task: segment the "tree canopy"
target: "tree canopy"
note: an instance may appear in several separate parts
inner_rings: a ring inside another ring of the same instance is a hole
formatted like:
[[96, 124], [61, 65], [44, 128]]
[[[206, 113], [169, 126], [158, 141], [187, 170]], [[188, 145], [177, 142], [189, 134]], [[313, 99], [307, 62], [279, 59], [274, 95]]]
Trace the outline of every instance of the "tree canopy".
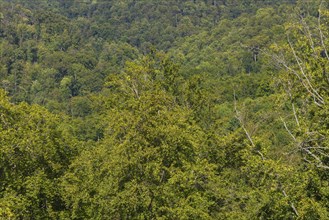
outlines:
[[328, 105], [329, 65], [328, 38], [329, 4], [320, 0], [264, 1], [249, 0], [237, 1], [215, 0], [164, 1], [99, 0], [0, 0], [0, 219], [329, 219], [329, 176]]

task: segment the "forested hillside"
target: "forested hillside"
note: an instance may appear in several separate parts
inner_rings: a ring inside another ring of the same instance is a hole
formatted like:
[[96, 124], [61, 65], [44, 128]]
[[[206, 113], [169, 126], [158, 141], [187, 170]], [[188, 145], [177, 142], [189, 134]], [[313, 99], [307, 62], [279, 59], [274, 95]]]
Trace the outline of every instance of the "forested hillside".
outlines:
[[329, 219], [329, 24], [329, 2], [322, 0], [179, 0], [139, 0], [0, 0], [0, 219], [285, 219]]

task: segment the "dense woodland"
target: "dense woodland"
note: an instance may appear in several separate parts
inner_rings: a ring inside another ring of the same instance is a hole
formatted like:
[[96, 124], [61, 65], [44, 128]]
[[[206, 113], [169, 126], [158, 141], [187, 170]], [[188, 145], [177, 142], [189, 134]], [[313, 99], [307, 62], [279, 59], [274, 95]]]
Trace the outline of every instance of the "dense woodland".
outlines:
[[319, 0], [115, 0], [0, 0], [0, 219], [267, 219], [329, 219], [329, 1]]

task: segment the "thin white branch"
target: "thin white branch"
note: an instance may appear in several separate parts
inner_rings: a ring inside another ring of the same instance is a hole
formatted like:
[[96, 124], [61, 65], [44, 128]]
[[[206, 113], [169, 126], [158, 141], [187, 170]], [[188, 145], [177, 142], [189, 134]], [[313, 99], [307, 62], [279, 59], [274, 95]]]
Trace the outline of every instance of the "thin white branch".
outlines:
[[301, 15], [300, 17], [301, 23], [304, 29], [304, 33], [308, 40], [312, 49], [313, 53], [316, 54], [314, 43], [313, 38], [312, 40], [312, 35], [310, 30], [309, 27]]
[[[293, 203], [291, 201], [290, 205], [297, 217], [298, 215], [299, 217], [299, 214]], [[288, 197], [285, 191], [285, 190], [282, 189], [282, 192], [285, 197]]]
[[300, 127], [299, 121], [297, 116], [294, 104], [295, 103], [291, 103], [292, 105], [293, 112], [297, 126]]
[[288, 66], [288, 65], [283, 58], [279, 58], [278, 56], [272, 56], [272, 57], [277, 63], [281, 65], [298, 78], [300, 82], [307, 91], [313, 98], [315, 102], [315, 103], [320, 106], [322, 105], [317, 102], [318, 97], [317, 99], [316, 97], [318, 96], [310, 90], [309, 86], [306, 85], [303, 79], [295, 70]]
[[[240, 114], [240, 113], [237, 108], [236, 95], [234, 90], [234, 107], [236, 115], [236, 117], [238, 120], [247, 137], [251, 144], [254, 149], [255, 149], [256, 146], [255, 145], [250, 134], [246, 128], [243, 122], [243, 120]], [[259, 154], [263, 161], [264, 159], [265, 161], [265, 158], [261, 151], [257, 150], [255, 150], [257, 154]]]
[[320, 37], [321, 45], [325, 53], [327, 59], [329, 60], [329, 57], [328, 52], [324, 43], [324, 39], [325, 37], [322, 30], [321, 25], [321, 10], [323, 3], [323, 1], [321, 1], [318, 12], [319, 13], [318, 20], [318, 28], [320, 35]]
[[[306, 74], [302, 65], [301, 60], [297, 55], [297, 54], [292, 44], [288, 37], [288, 42], [295, 59], [299, 68], [300, 72], [301, 73], [303, 77], [303, 81], [305, 80], [308, 86], [303, 85], [309, 92], [309, 90], [313, 91], [311, 93], [313, 97], [317, 104], [317, 100], [319, 100], [321, 104], [324, 104], [324, 100], [322, 96], [316, 91], [312, 85], [312, 84]], [[298, 73], [297, 75], [299, 75]]]
[[286, 122], [280, 117], [280, 118], [283, 123], [285, 128], [294, 141], [297, 142], [297, 139], [296, 138], [292, 133], [287, 126]]

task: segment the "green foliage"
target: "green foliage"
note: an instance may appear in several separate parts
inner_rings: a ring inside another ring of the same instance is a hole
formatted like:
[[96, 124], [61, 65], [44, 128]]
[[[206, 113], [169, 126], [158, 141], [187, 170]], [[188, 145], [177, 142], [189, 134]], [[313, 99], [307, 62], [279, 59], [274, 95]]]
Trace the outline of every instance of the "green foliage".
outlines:
[[29, 106], [24, 103], [17, 105], [12, 105], [8, 100], [3, 91], [1, 89], [0, 96], [0, 114], [1, 119], [0, 130], [1, 152], [1, 197], [0, 201], [3, 218], [55, 218], [56, 212], [63, 208], [63, 203], [60, 198], [57, 179], [63, 175], [69, 164], [71, 159], [76, 155], [76, 147], [77, 143], [61, 126], [59, 117], [51, 114], [41, 107], [35, 106]]
[[[142, 58], [140, 62], [128, 63], [126, 69], [118, 76], [111, 77], [108, 85], [113, 87], [113, 94], [119, 94], [115, 101], [122, 103], [111, 107], [108, 111], [106, 119], [108, 124], [105, 129], [105, 136], [95, 147], [83, 153], [71, 166], [71, 172], [67, 173], [63, 180], [64, 195], [68, 195], [65, 200], [72, 210], [72, 218], [99, 218], [100, 216], [108, 218], [180, 218], [184, 219], [197, 218], [206, 219], [210, 217], [208, 209], [214, 205], [212, 190], [212, 183], [216, 178], [214, 170], [215, 166], [209, 163], [205, 155], [208, 149], [204, 146], [205, 134], [191, 118], [191, 110], [178, 105], [174, 96], [177, 92], [177, 85], [173, 84], [177, 72], [171, 62], [161, 55], [154, 55]], [[93, 196], [89, 199], [85, 198], [85, 194]]]
[[0, 170], [0, 219], [328, 219], [328, 111], [328, 55], [326, 47], [328, 43], [328, 4], [324, 1], [260, 1], [250, 0], [236, 1], [214, 0], [159, 1], [41, 0], [0, 0], [0, 88]]

